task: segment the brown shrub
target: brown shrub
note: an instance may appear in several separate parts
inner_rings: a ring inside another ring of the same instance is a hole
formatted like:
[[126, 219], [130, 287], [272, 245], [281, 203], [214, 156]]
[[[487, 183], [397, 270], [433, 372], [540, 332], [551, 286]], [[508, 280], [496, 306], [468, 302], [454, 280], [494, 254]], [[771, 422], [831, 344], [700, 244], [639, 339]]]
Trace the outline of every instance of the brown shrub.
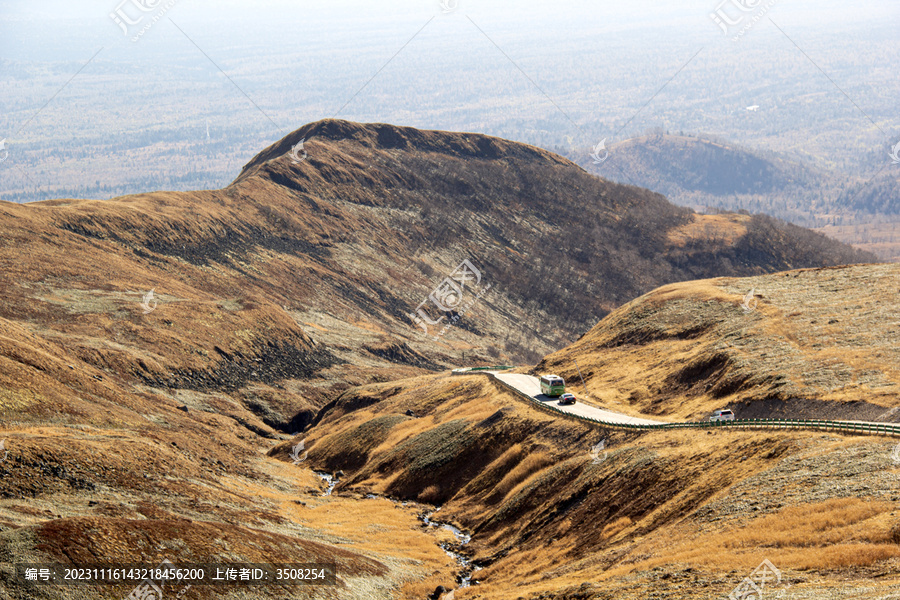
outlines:
[[441, 488], [437, 485], [430, 485], [420, 492], [416, 498], [421, 502], [435, 504], [440, 503], [441, 497]]

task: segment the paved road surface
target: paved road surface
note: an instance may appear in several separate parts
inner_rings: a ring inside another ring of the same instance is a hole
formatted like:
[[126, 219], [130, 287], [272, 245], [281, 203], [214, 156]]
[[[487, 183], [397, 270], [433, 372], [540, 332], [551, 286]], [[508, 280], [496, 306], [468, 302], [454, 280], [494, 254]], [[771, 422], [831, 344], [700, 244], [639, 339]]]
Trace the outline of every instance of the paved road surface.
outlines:
[[507, 373], [499, 371], [491, 371], [496, 378], [506, 383], [541, 403], [550, 405], [564, 412], [614, 423], [651, 425], [665, 423], [661, 421], [657, 421], [633, 417], [587, 405], [581, 402], [577, 402], [573, 405], [558, 405], [558, 398], [553, 398], [543, 395], [540, 390], [540, 383], [538, 378], [525, 374]]
[[[666, 425], [670, 427], [696, 427], [723, 426], [738, 428], [778, 428], [803, 429], [823, 431], [836, 431], [841, 433], [900, 436], [900, 425], [892, 422], [881, 423], [877, 422], [834, 420], [782, 419], [752, 419], [713, 423], [707, 421], [678, 423], [674, 422], [658, 421], [626, 415], [602, 409], [580, 402], [573, 405], [560, 406], [557, 398], [551, 398], [541, 394], [539, 379], [530, 375], [494, 370], [484, 370], [479, 372], [490, 375], [511, 388], [535, 401], [561, 412], [614, 424], [631, 425]], [[468, 369], [454, 369], [454, 374], [464, 375], [476, 373]], [[900, 457], [900, 443], [896, 449]]]

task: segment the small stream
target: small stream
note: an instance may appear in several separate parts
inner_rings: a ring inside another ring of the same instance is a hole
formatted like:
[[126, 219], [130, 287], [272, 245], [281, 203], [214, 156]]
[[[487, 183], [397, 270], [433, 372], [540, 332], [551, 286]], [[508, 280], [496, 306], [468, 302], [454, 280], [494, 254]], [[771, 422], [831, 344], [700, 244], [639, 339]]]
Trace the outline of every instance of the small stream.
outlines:
[[[439, 508], [429, 512], [420, 514], [419, 518], [425, 526], [444, 529], [452, 533], [456, 539], [456, 543], [440, 542], [439, 544], [446, 554], [455, 560], [461, 567], [456, 579], [460, 588], [468, 587], [478, 582], [473, 580], [473, 575], [483, 568], [474, 564], [471, 559], [458, 551], [462, 547], [467, 545], [471, 540], [471, 535], [465, 533], [451, 524], [432, 519], [433, 515], [441, 509]], [[321, 471], [314, 471], [315, 474], [327, 482], [328, 486], [322, 495], [329, 497], [339, 481], [337, 474], [331, 474]], [[380, 498], [387, 499], [396, 504], [407, 506], [408, 502], [402, 502], [374, 494], [369, 493], [364, 497], [371, 500]]]
[[339, 482], [339, 479], [336, 474], [330, 474], [325, 472], [319, 471], [314, 471], [314, 473], [325, 481], [328, 485], [327, 489], [323, 492], [322, 496], [330, 496], [332, 493], [335, 487]]
[[471, 540], [471, 535], [465, 533], [452, 525], [431, 519], [433, 514], [441, 509], [438, 508], [434, 511], [419, 516], [425, 526], [441, 528], [451, 532], [456, 537], [457, 545], [444, 542], [439, 543], [442, 549], [461, 566], [461, 570], [457, 577], [457, 581], [460, 588], [468, 587], [473, 584], [472, 578], [475, 573], [482, 568], [474, 564], [470, 558], [456, 551], [456, 545], [461, 547], [467, 545]]

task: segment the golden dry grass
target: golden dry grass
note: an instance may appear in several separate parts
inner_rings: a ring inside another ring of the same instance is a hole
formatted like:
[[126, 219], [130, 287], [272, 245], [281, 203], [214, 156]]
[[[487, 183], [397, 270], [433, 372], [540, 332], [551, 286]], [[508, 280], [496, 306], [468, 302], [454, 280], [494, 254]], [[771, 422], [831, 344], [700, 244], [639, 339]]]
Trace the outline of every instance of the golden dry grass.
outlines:
[[495, 491], [498, 496], [504, 499], [515, 493], [523, 487], [546, 467], [554, 462], [549, 456], [542, 452], [537, 452], [528, 454], [495, 486]]
[[713, 215], [695, 214], [692, 221], [669, 231], [667, 235], [667, 241], [674, 247], [684, 247], [693, 243], [708, 243], [716, 239], [723, 245], [731, 245], [742, 236], [747, 233], [746, 223], [750, 221], [750, 215], [733, 214]]
[[[664, 279], [720, 270], [701, 261], [612, 289], [591, 289], [607, 262], [574, 264], [571, 249], [545, 244], [517, 214], [530, 209], [518, 202], [521, 177], [550, 184], [533, 201], [568, 199], [557, 206], [562, 230], [585, 226], [573, 241], [598, 240], [584, 255], [594, 257], [619, 244], [633, 245], [632, 233], [654, 241], [661, 234], [645, 217], [682, 215], [656, 195], [590, 178], [545, 151], [467, 135], [387, 131], [414, 145], [426, 138], [438, 146], [405, 164], [402, 151], [377, 149], [378, 128], [331, 122], [310, 126], [322, 146], [320, 170], [310, 161], [294, 170], [281, 152], [254, 162], [232, 188], [210, 192], [145, 194], [102, 202], [76, 201], [0, 207], [6, 242], [0, 279], [0, 416], [43, 426], [9, 431], [10, 457], [1, 466], [3, 540], [32, 535], [31, 526], [77, 519], [123, 532], [153, 531], [155, 521], [168, 523], [157, 541], [189, 551], [208, 548], [217, 526], [241, 530], [251, 549], [253, 536], [313, 541], [373, 557], [392, 570], [384, 589], [421, 599], [439, 583], [451, 586], [456, 565], [435, 543], [451, 534], [421, 528], [416, 513], [429, 507], [362, 499], [361, 492], [390, 490], [405, 498], [446, 502], [444, 516], [483, 534], [470, 547], [481, 556], [502, 556], [485, 574], [492, 580], [482, 589], [508, 595], [519, 581], [546, 588], [603, 573], [602, 555], [636, 547], [639, 553], [663, 537], [688, 540], [698, 532], [675, 527], [708, 499], [727, 494], [727, 485], [764, 468], [764, 460], [749, 445], [778, 446], [762, 436], [729, 437], [748, 456], [741, 473], [709, 467], [735, 450], [679, 434], [646, 437], [614, 436], [610, 460], [601, 467], [586, 466], [584, 453], [600, 432], [534, 410], [479, 377], [431, 376], [368, 386], [345, 394], [360, 404], [339, 405], [308, 435], [309, 462], [295, 467], [285, 455], [292, 444], [276, 429], [299, 414], [309, 417], [349, 386], [421, 373], [430, 360], [440, 364], [545, 351], [593, 323], [594, 315]], [[492, 273], [506, 278], [465, 318], [472, 320], [435, 344], [407, 322], [398, 327], [397, 307], [415, 307], [459, 257], [431, 252], [456, 226], [474, 228], [470, 239], [494, 238], [494, 228], [502, 228], [517, 250], [500, 250]], [[679, 339], [642, 353], [627, 347], [618, 354], [628, 369], [591, 357], [583, 365], [605, 373], [588, 386], [599, 397], [638, 411], [654, 403], [647, 379], [664, 380], [672, 364], [696, 361], [696, 338]], [[884, 556], [887, 518], [851, 505], [830, 507], [836, 532], [854, 532], [846, 544], [815, 530], [777, 530], [781, 551], [803, 553], [817, 546], [838, 565], [850, 555], [834, 550], [852, 546], [866, 556]], [[430, 161], [482, 195], [516, 202], [488, 216], [489, 229], [471, 220], [470, 194], [415, 193], [395, 204], [377, 192], [378, 184], [421, 183], [422, 161]], [[689, 238], [712, 238], [733, 245], [748, 228], [741, 217], [699, 217], [652, 248], [636, 260], [635, 273], [682, 252]], [[738, 310], [743, 282], [703, 282], [663, 288], [644, 299], [655, 309], [698, 299]], [[535, 271], [521, 256], [573, 272], [570, 297], [553, 296], [542, 319], [511, 299], [532, 297]], [[321, 483], [307, 466], [338, 469], [352, 459], [336, 496], [320, 498]], [[707, 404], [686, 392], [668, 400], [680, 415]], [[149, 315], [140, 309], [141, 294], [154, 287], [160, 306]], [[102, 552], [137, 552], [138, 545], [127, 548], [111, 537], [96, 544]], [[500, 348], [496, 343], [527, 322], [539, 324]], [[486, 159], [482, 142], [509, 156], [493, 166]], [[804, 327], [794, 323], [788, 341], [802, 346]], [[748, 533], [734, 553], [762, 543]], [[678, 332], [684, 323], [659, 319], [666, 332]], [[857, 352], [847, 364], [859, 371], [867, 356]], [[189, 523], [194, 537], [180, 539], [178, 523]], [[765, 304], [756, 312], [774, 320], [779, 311]], [[516, 161], [523, 167], [515, 181], [504, 179]], [[460, 491], [474, 481], [484, 485], [470, 497]], [[630, 327], [627, 313], [616, 313], [623, 332]], [[277, 183], [302, 180], [307, 192]], [[873, 380], [858, 379], [859, 390], [875, 389]], [[377, 170], [363, 168], [374, 159], [386, 161]], [[379, 349], [405, 351], [384, 359]]]
[[604, 538], [612, 538], [625, 529], [632, 525], [632, 520], [628, 517], [622, 517], [608, 524], [603, 527], [601, 534]]
[[835, 498], [822, 503], [789, 507], [776, 514], [757, 519], [750, 525], [726, 536], [720, 543], [727, 548], [741, 548], [767, 546], [778, 548], [823, 546], [861, 539], [868, 542], [887, 542], [889, 536], [888, 532], [878, 533], [862, 526], [862, 522], [890, 511], [893, 505], [887, 502], [867, 501], [857, 498]]
[[[755, 518], [749, 515], [712, 524], [692, 521], [690, 514], [715, 502], [727, 507], [744, 481], [805, 449], [804, 456], [819, 457], [830, 465], [841, 456], [886, 451], [877, 440], [838, 438], [810, 432], [718, 431], [709, 436], [704, 431], [680, 430], [649, 433], [644, 435], [612, 434], [609, 439], [609, 458], [600, 466], [590, 466], [588, 448], [597, 441], [594, 435], [572, 446], [562, 432], [583, 427], [536, 410], [490, 385], [487, 376], [440, 376], [367, 387], [365, 395], [391, 389], [391, 396], [366, 409], [347, 414], [328, 424], [327, 435], [359, 426], [384, 414], [399, 414], [414, 402], [425, 410], [422, 417], [398, 422], [369, 458], [375, 462], [409, 440], [460, 418], [472, 424], [496, 419], [497, 408], [513, 408], [504, 419], [513, 419], [504, 430], [480, 429], [482, 437], [515, 430], [527, 421], [548, 428], [526, 439], [506, 444], [469, 484], [474, 497], [457, 496], [443, 504], [442, 515], [471, 528], [500, 514], [504, 527], [484, 529], [471, 544], [479, 556], [488, 556], [503, 548], [505, 556], [479, 573], [480, 586], [456, 593], [458, 597], [517, 598], [596, 581], [615, 589], [619, 580], [659, 567], [667, 571], [689, 564], [709, 575], [757, 565], [762, 552], [786, 570], [872, 568], [898, 556], [890, 544], [891, 528], [889, 504], [884, 498], [864, 499], [840, 497], [818, 502], [799, 502], [793, 497], [778, 497], [786, 506]], [[361, 489], [388, 490], [403, 474], [371, 471], [359, 483]], [[442, 480], [418, 488], [415, 498], [438, 498], [449, 492]], [[568, 485], [558, 481], [570, 470], [582, 469], [580, 477]], [[617, 504], [619, 512], [605, 518], [602, 507]], [[548, 497], [532, 508], [528, 498], [539, 493]], [[564, 510], [572, 494], [585, 500]], [[507, 508], [528, 505], [506, 516]], [[643, 508], [622, 514], [632, 504]], [[758, 490], [764, 497], [775, 492]], [[415, 589], [431, 593], [424, 585]]]
[[900, 547], [889, 541], [890, 532], [878, 518], [890, 513], [891, 503], [853, 498], [840, 498], [812, 504], [788, 507], [775, 514], [757, 518], [733, 530], [705, 534], [689, 526], [670, 530], [667, 536], [659, 536], [631, 555], [652, 554], [653, 558], [635, 561], [609, 570], [602, 575], [604, 579], [620, 577], [632, 572], [673, 564], [688, 564], [716, 571], [754, 568], [763, 555], [778, 565], [796, 570], [819, 569], [824, 570], [871, 566], [880, 561], [900, 557]]
[[435, 484], [432, 484], [423, 489], [417, 498], [420, 502], [429, 503], [434, 503], [439, 501], [441, 497], [441, 487]]
[[[883, 330], [890, 332], [899, 307], [896, 289], [898, 265], [869, 265], [852, 267], [794, 271], [743, 279], [724, 278], [666, 285], [617, 309], [576, 343], [545, 358], [534, 371], [555, 371], [570, 381], [579, 381], [577, 363], [587, 383], [587, 398], [595, 404], [631, 415], [658, 415], [668, 420], [702, 420], [717, 408], [734, 407], [740, 419], [743, 404], [782, 402], [789, 413], [791, 399], [805, 401], [793, 417], [874, 420], [889, 409], [900, 406], [900, 349]], [[768, 404], [752, 410], [752, 417], [770, 416]], [[752, 310], [743, 310], [744, 297], [753, 289]]]

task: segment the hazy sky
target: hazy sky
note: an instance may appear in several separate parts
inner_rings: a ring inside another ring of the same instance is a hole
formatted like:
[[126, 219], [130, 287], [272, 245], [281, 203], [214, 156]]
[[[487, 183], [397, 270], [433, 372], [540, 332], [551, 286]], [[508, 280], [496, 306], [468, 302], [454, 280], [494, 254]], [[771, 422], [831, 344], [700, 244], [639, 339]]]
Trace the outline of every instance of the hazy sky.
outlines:
[[[611, 142], [655, 126], [715, 135], [831, 165], [878, 155], [900, 125], [897, 115], [900, 1], [884, 0], [801, 2], [797, 0], [573, 1], [562, 4], [543, 1], [444, 0], [453, 10], [443, 13], [440, 0], [375, 2], [331, 1], [92, 0], [70, 1], [0, 2], [0, 136], [19, 160], [19, 176], [3, 163], [0, 179], [0, 193], [44, 183], [63, 171], [44, 159], [50, 152], [63, 161], [77, 146], [84, 156], [68, 156], [67, 170], [103, 183], [102, 153], [119, 140], [131, 150], [216, 140], [217, 156], [192, 166], [221, 184], [260, 149], [306, 123], [330, 116], [442, 129], [478, 131], [549, 147], [587, 147], [607, 136]], [[771, 7], [738, 43], [727, 38], [709, 15], [718, 10], [734, 19], [743, 16], [736, 3]], [[125, 15], [144, 18], [125, 35], [109, 15], [121, 7]], [[144, 180], [161, 169], [161, 155], [139, 160]], [[171, 8], [134, 43], [130, 37], [166, 4]], [[743, 108], [757, 103], [762, 109], [750, 119]], [[203, 179], [183, 181], [182, 186], [214, 184]], [[155, 8], [145, 14], [134, 7], [142, 2]], [[76, 185], [60, 175], [57, 186]]]
[[[456, 17], [467, 15], [490, 20], [492, 25], [502, 28], [512, 28], [539, 38], [548, 34], [571, 32], [611, 32], [624, 29], [634, 31], [637, 36], [663, 26], [669, 36], [691, 38], [700, 43], [722, 42], [721, 35], [709, 16], [722, 0], [659, 0], [599, 1], [577, 0], [559, 3], [536, 0], [448, 0], [456, 9], [448, 15], [441, 15], [440, 0], [392, 0], [387, 2], [258, 0], [250, 2], [199, 0], [132, 0], [153, 6], [173, 4], [166, 16], [218, 38], [221, 45], [244, 41], [260, 44], [282, 43], [288, 28], [298, 28], [295, 43], [299, 47], [309, 29], [339, 31], [351, 28], [371, 35], [379, 29], [424, 22], [433, 16]], [[66, 1], [54, 0], [0, 2], [0, 57], [15, 60], [78, 58], [68, 53], [119, 43], [123, 35], [108, 16], [120, 5], [121, 0]], [[769, 15], [782, 19], [795, 29], [814, 27], [825, 33], [832, 29], [837, 36], [859, 24], [882, 24], [900, 19], [900, 4], [894, 0], [859, 0], [849, 3], [842, 0], [799, 1], [795, 0], [742, 0], [750, 4], [771, 4]], [[645, 42], [652, 45], [658, 39], [646, 37]], [[203, 31], [204, 25], [215, 25], [215, 29]], [[735, 12], [728, 1], [725, 12]], [[38, 25], [44, 30], [36, 30], [25, 25]], [[131, 9], [130, 1], [125, 4], [127, 13]]]

